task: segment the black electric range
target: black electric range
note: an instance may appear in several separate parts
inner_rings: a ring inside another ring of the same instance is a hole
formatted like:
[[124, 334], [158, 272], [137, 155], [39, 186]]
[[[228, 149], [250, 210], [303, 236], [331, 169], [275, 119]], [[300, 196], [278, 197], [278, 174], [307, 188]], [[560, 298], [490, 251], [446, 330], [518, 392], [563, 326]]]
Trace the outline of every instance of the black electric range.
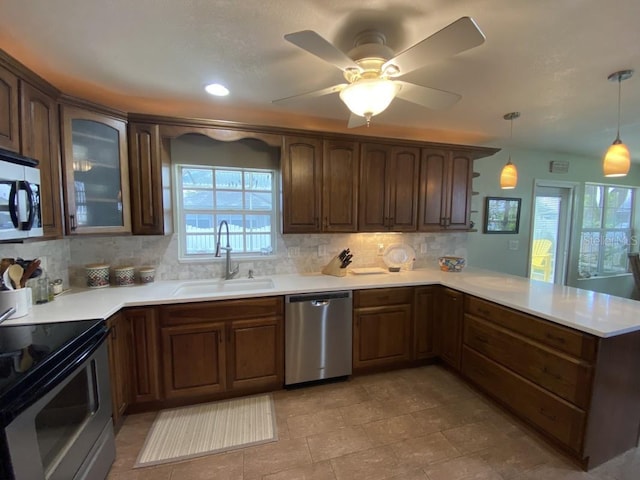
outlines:
[[87, 320], [83, 321], [61, 322], [26, 325], [0, 325], [0, 421], [4, 427], [17, 415], [39, 398], [38, 391], [50, 389], [64, 378], [64, 374], [72, 367], [91, 355], [107, 336], [108, 330], [103, 320]]

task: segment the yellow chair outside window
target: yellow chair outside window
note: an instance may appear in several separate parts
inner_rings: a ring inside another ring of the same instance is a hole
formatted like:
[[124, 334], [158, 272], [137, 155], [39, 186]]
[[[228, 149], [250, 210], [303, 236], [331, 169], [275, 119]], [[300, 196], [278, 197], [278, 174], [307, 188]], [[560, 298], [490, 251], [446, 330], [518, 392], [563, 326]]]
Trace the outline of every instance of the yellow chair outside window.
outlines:
[[535, 274], [540, 274], [546, 283], [550, 280], [552, 268], [552, 255], [551, 253], [552, 241], [547, 239], [538, 239], [533, 241], [531, 264], [531, 278]]

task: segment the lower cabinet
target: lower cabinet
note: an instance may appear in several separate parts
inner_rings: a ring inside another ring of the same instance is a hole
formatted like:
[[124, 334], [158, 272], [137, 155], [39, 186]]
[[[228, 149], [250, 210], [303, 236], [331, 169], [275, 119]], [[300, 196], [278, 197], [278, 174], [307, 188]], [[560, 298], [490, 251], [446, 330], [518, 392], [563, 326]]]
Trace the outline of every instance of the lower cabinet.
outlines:
[[129, 354], [131, 345], [127, 319], [120, 311], [118, 314], [114, 315], [107, 320], [107, 325], [109, 329], [109, 334], [107, 342], [108, 348], [110, 378], [112, 402], [112, 415], [114, 426], [118, 427], [130, 401], [130, 358]]
[[150, 402], [156, 402], [162, 399], [161, 391], [158, 311], [157, 307], [126, 308], [123, 312], [126, 322], [126, 327], [130, 338], [129, 342], [130, 374], [130, 400], [132, 404], [138, 405]]
[[441, 287], [436, 285], [415, 287], [414, 302], [413, 343], [413, 358], [417, 360], [429, 359], [435, 357], [438, 351], [438, 346], [435, 326], [437, 321], [438, 310], [437, 310], [439, 294]]
[[438, 298], [438, 306], [436, 331], [437, 332], [440, 358], [450, 366], [456, 370], [460, 370], [461, 360], [462, 336], [462, 327], [464, 312], [463, 300], [465, 296], [460, 292], [447, 288], [441, 288]]
[[284, 376], [283, 348], [283, 303], [281, 297], [267, 297], [257, 299], [220, 301], [166, 306], [161, 309], [162, 366], [164, 385], [164, 396], [167, 400], [176, 399], [190, 399], [197, 400], [225, 393], [253, 393], [281, 388]]
[[413, 287], [399, 287], [354, 291], [353, 333], [353, 371], [370, 367], [392, 366], [405, 364], [411, 360], [412, 352], [412, 337]]

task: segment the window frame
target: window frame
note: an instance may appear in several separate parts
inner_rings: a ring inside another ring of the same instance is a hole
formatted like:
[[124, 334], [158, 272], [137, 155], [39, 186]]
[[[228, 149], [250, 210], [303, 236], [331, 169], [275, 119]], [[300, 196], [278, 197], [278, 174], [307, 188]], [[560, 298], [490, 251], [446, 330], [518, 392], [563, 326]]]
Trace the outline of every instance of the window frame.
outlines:
[[[634, 219], [637, 197], [637, 189], [633, 186], [598, 183], [592, 182], [586, 182], [582, 202], [581, 223], [579, 232], [578, 261], [577, 271], [578, 275], [578, 279], [601, 278], [605, 278], [626, 275], [630, 273], [628, 257], [634, 242]], [[629, 190], [631, 195], [628, 227], [624, 228], [606, 226], [606, 216], [608, 208], [609, 198], [608, 194], [610, 190], [616, 188]], [[606, 250], [608, 245], [607, 238], [607, 234], [626, 234], [627, 237], [625, 261], [626, 267], [624, 271], [609, 271], [604, 268], [606, 254]], [[586, 197], [586, 189], [590, 186], [602, 189], [602, 206], [600, 209], [600, 228], [593, 227], [585, 228], [585, 209], [590, 207], [585, 206]], [[584, 272], [581, 267], [583, 262], [580, 260], [583, 256], [583, 236], [585, 233], [598, 234], [598, 240], [597, 251], [598, 259], [595, 271]]]
[[[186, 163], [174, 163], [175, 202], [176, 206], [174, 220], [178, 237], [178, 261], [183, 262], [191, 262], [208, 261], [220, 259], [214, 255], [219, 222], [225, 219], [220, 216], [229, 216], [238, 215], [242, 216], [254, 214], [269, 216], [271, 227], [270, 235], [271, 241], [270, 250], [262, 252], [256, 251], [249, 252], [236, 250], [232, 250], [232, 255], [236, 258], [249, 259], [255, 257], [263, 258], [267, 256], [275, 254], [277, 237], [279, 204], [278, 203], [278, 170], [271, 168], [264, 168], [216, 165], [209, 165]], [[183, 191], [190, 188], [184, 188], [182, 180], [182, 170], [188, 168], [210, 170], [214, 179], [210, 189], [199, 187], [199, 189], [211, 191], [214, 197], [216, 193], [215, 178], [216, 170], [240, 172], [243, 184], [241, 189], [237, 190], [244, 197], [246, 193], [255, 191], [245, 189], [244, 180], [245, 172], [271, 173], [271, 193], [272, 206], [271, 210], [223, 209], [215, 209], [215, 201], [213, 209], [199, 210], [185, 208], [183, 201]], [[213, 216], [212, 236], [214, 247], [211, 253], [188, 254], [186, 250], [187, 240], [186, 215], [192, 213], [202, 213]], [[243, 245], [246, 245], [247, 230], [243, 227]], [[221, 243], [226, 242], [222, 238]]]

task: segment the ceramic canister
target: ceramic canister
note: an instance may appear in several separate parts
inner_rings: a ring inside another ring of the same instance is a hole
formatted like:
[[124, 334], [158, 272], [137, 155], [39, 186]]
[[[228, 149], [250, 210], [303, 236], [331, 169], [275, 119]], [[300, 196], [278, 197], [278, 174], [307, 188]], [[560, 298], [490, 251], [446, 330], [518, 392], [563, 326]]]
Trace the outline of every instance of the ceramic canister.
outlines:
[[139, 273], [140, 283], [145, 284], [151, 283], [154, 282], [155, 276], [155, 269], [152, 267], [142, 267], [139, 269]]
[[129, 286], [134, 284], [134, 267], [130, 266], [123, 266], [121, 267], [114, 268], [114, 277], [115, 285], [120, 286]]
[[32, 305], [32, 292], [31, 288], [23, 288], [15, 290], [8, 290], [0, 291], [0, 314], [13, 306], [16, 310], [15, 313], [8, 317], [9, 319], [22, 317], [26, 315], [31, 311]]
[[87, 279], [87, 286], [91, 288], [101, 288], [109, 286], [109, 265], [103, 264], [90, 264], [85, 267]]

